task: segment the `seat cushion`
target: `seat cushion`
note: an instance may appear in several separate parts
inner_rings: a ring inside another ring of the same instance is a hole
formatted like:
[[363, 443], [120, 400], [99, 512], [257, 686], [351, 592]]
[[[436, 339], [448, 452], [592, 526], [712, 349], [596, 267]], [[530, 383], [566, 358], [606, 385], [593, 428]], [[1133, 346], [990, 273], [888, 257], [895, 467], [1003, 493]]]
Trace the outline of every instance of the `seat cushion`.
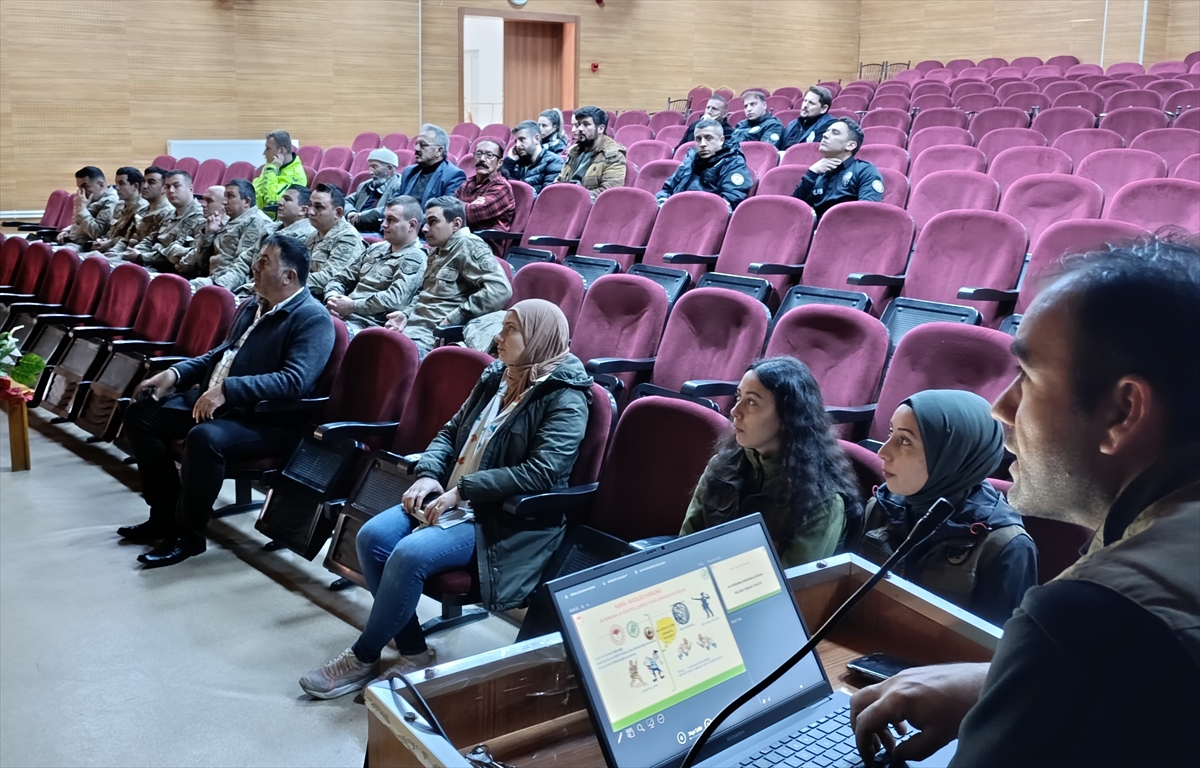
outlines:
[[483, 599], [480, 594], [479, 585], [474, 571], [462, 570], [448, 570], [433, 575], [426, 582], [423, 589], [424, 593], [435, 599], [442, 600], [449, 598], [461, 598], [468, 602], [479, 602]]

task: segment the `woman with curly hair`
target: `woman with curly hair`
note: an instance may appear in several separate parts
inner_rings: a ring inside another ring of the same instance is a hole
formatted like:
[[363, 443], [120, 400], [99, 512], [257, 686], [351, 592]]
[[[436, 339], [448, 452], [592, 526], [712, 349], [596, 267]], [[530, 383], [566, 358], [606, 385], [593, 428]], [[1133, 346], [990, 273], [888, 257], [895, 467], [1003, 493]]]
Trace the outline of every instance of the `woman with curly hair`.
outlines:
[[681, 536], [756, 512], [761, 513], [784, 568], [831, 556], [845, 545], [848, 528], [854, 537], [862, 515], [857, 483], [831, 429], [817, 383], [806, 365], [791, 357], [775, 357], [754, 362], [739, 382], [736, 403], [731, 411], [732, 431], [722, 439], [699, 481], [682, 526]]

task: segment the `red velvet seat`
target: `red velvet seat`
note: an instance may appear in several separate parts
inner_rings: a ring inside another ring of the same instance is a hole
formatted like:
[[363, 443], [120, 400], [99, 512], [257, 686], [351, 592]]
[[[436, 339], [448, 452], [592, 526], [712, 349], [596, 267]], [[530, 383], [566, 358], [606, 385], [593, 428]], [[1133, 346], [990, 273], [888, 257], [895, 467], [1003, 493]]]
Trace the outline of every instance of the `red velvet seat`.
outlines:
[[1002, 196], [1016, 180], [1026, 176], [1038, 174], [1070, 174], [1073, 169], [1072, 161], [1065, 152], [1051, 147], [1023, 146], [1007, 149], [1001, 152], [990, 161], [987, 172], [1000, 186]]
[[1119, 133], [1106, 129], [1090, 128], [1069, 131], [1059, 136], [1052, 144], [1054, 148], [1062, 150], [1071, 158], [1074, 165], [1078, 166], [1085, 156], [1094, 152], [1104, 149], [1123, 148], [1126, 143]]
[[911, 189], [907, 209], [916, 225], [918, 233], [933, 216], [946, 211], [967, 209], [993, 211], [997, 208], [1000, 198], [1000, 186], [994, 179], [982, 173], [970, 171], [936, 171], [928, 175]]
[[1175, 178], [1171, 179], [1154, 179], [1131, 182], [1120, 189], [1107, 207], [1103, 218], [1127, 222], [1141, 226], [1153, 232], [1165, 227], [1179, 227], [1190, 233], [1200, 233], [1200, 183]]
[[1030, 243], [1035, 243], [1043, 231], [1053, 223], [1073, 219], [1099, 219], [1103, 206], [1104, 194], [1097, 184], [1087, 179], [1065, 174], [1036, 174], [1019, 178], [1005, 191], [998, 210], [1013, 217], [1027, 228]]
[[989, 161], [1005, 150], [1013, 147], [1024, 146], [1033, 146], [1042, 147], [1047, 146], [1047, 141], [1044, 135], [1029, 128], [1002, 128], [991, 131], [977, 140], [976, 146], [985, 156]]
[[1166, 160], [1153, 152], [1133, 148], [1102, 150], [1088, 155], [1075, 170], [1075, 175], [1095, 182], [1103, 191], [1106, 205], [1111, 202], [1118, 190], [1126, 184], [1137, 180], [1164, 178], [1168, 177]]

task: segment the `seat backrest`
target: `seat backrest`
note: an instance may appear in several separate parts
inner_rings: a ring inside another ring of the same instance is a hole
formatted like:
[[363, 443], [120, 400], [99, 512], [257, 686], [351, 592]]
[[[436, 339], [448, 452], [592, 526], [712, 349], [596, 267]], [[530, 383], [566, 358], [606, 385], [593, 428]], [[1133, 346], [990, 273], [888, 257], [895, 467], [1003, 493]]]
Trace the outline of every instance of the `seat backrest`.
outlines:
[[654, 136], [653, 130], [647, 124], [627, 124], [617, 129], [614, 137], [617, 142], [623, 146], [628, 147], [639, 141], [646, 140], [653, 140]]
[[[861, 160], [870, 162], [880, 169], [889, 168], [907, 174], [910, 163], [910, 156], [908, 151], [902, 147], [885, 144], [867, 144], [858, 151], [856, 156]], [[760, 195], [762, 190], [760, 185]]]
[[1147, 131], [1135, 137], [1129, 145], [1131, 149], [1153, 152], [1166, 161], [1168, 174], [1185, 158], [1200, 151], [1200, 132], [1176, 128], [1166, 128]]
[[1031, 127], [1041, 133], [1047, 138], [1047, 142], [1052, 145], [1060, 136], [1069, 131], [1094, 128], [1096, 116], [1089, 110], [1079, 106], [1060, 106], [1047, 109], [1039, 113], [1034, 119]]
[[695, 147], [696, 145], [694, 141], [688, 141], [680, 145], [674, 152], [673, 159], [682, 162]]
[[1123, 137], [1114, 131], [1103, 129], [1093, 128], [1072, 130], [1061, 135], [1051, 144], [1055, 148], [1061, 150], [1071, 157], [1073, 164], [1077, 166], [1088, 154], [1104, 149], [1124, 148], [1125, 144]]
[[875, 102], [892, 99], [896, 106], [874, 105], [871, 110], [864, 115], [860, 125], [864, 128], [880, 126], [892, 127], [905, 132], [909, 130], [911, 123], [911, 118], [908, 111], [908, 101], [904, 96], [886, 95], [876, 97]]
[[869, 432], [870, 439], [887, 440], [889, 423], [899, 403], [918, 392], [931, 389], [951, 389], [971, 391], [990, 401], [994, 401], [1012, 381], [1018, 372], [1017, 362], [1010, 350], [1012, 337], [997, 330], [965, 324], [934, 322], [920, 325], [907, 332], [898, 343], [884, 379]]
[[666, 143], [670, 145], [673, 151], [676, 145], [680, 143], [687, 130], [687, 126], [681, 123], [666, 126], [657, 131], [655, 135], [655, 139]]
[[993, 93], [974, 93], [961, 96], [956, 102], [955, 107], [960, 110], [969, 113], [973, 112], [977, 113], [986, 109], [1000, 107], [1000, 100]]
[[665, 110], [656, 113], [649, 118], [649, 125], [654, 132], [656, 137], [661, 130], [669, 126], [677, 126], [682, 125], [684, 121], [684, 117], [681, 112], [670, 110]]
[[[534, 202], [521, 243], [521, 247], [529, 247], [529, 238], [535, 236], [550, 236], [564, 238], [579, 238], [591, 207], [591, 195], [582, 185], [568, 184], [553, 184], [545, 186]], [[566, 247], [548, 248], [560, 262], [566, 254]]]
[[1133, 148], [1101, 150], [1088, 155], [1076, 168], [1075, 175], [1095, 182], [1103, 191], [1106, 204], [1110, 202], [1118, 190], [1127, 183], [1144, 179], [1167, 178], [1167, 161], [1153, 152]]
[[185, 357], [198, 357], [221, 343], [229, 331], [236, 307], [235, 299], [230, 292], [218, 286], [206, 286], [200, 288], [191, 298], [174, 340], [176, 353]]
[[1096, 250], [1109, 243], [1133, 240], [1150, 234], [1144, 228], [1123, 222], [1097, 219], [1073, 219], [1054, 223], [1045, 228], [1034, 244], [1021, 284], [1019, 297], [1014, 308], [1014, 313], [1024, 313], [1041, 288], [1041, 274], [1057, 266], [1063, 256]]
[[1161, 95], [1153, 91], [1130, 86], [1125, 90], [1115, 92], [1106, 99], [1105, 112], [1109, 112], [1126, 107], [1144, 107], [1161, 110], [1163, 107]]
[[[697, 191], [687, 191], [672, 195], [661, 207], [647, 243], [642, 263], [657, 266], [667, 266], [662, 257], [667, 253], [676, 252], [709, 255], [719, 253], [721, 244], [729, 219], [728, 205], [725, 200], [714, 194]], [[684, 267], [696, 279], [704, 270], [703, 265], [688, 265]]]
[[801, 179], [807, 171], [806, 167], [799, 165], [783, 165], [768, 171], [763, 175], [758, 184], [757, 195], [761, 196], [768, 195], [785, 195], [790, 196], [795, 190]]
[[511, 230], [515, 232], [523, 232], [527, 227], [536, 195], [531, 186], [522, 181], [513, 179], [508, 181], [514, 197], [515, 209]]
[[905, 123], [907, 126], [907, 111], [910, 106], [910, 97], [906, 94], [895, 92], [886, 92], [875, 95], [871, 102], [869, 110], [864, 117], [864, 121], [871, 118], [872, 114], [882, 109], [897, 110], [904, 112], [906, 117]]
[[954, 127], [966, 130], [969, 121], [965, 111], [948, 107], [940, 107], [921, 110], [912, 121], [911, 130], [914, 133], [927, 128], [936, 127]]
[[617, 404], [611, 393], [599, 384], [592, 384], [588, 420], [583, 438], [580, 443], [569, 481], [570, 486], [579, 486], [597, 482], [600, 476], [609, 440], [616, 425], [617, 415]]
[[853, 111], [864, 111], [868, 108], [869, 101], [868, 97], [855, 93], [841, 93], [832, 100], [831, 108], [846, 109]]
[[1011, 61], [1011, 66], [1020, 68], [1025, 71], [1027, 76], [1032, 69], [1042, 65], [1043, 61], [1039, 57], [1033, 56], [1017, 57]]
[[509, 139], [511, 132], [510, 128], [502, 123], [493, 123], [482, 127], [476, 139], [484, 137], [490, 137], [500, 140], [502, 145]]
[[75, 274], [65, 301], [63, 311], [68, 314], [86, 315], [93, 314], [108, 282], [112, 269], [108, 261], [102, 256], [97, 255], [84, 258]]
[[885, 365], [889, 348], [889, 339], [886, 327], [872, 315], [849, 307], [815, 303], [792, 308], [776, 319], [763, 357], [783, 355], [794, 357], [807, 365], [818, 383], [825, 404], [844, 407], [864, 405], [872, 402]]
[[912, 67], [918, 71], [926, 73], [933, 70], [943, 68], [944, 65], [939, 61], [935, 60], [922, 60]]
[[987, 167], [987, 159], [982, 151], [974, 147], [963, 145], [940, 145], [927, 148], [912, 163], [909, 175], [910, 183], [915, 184], [931, 172], [947, 170], [958, 170], [984, 172]]
[[644, 126], [648, 126], [649, 120], [649, 116], [645, 110], [627, 110], [618, 115], [615, 126], [618, 131], [621, 127], [631, 125]]
[[1071, 67], [1079, 64], [1079, 59], [1072, 55], [1055, 55], [1046, 60], [1046, 65], [1051, 66], [1057, 66], [1064, 72]]
[[1001, 107], [997, 106], [981, 110], [969, 122], [969, 131], [974, 138], [977, 145], [982, 138], [992, 131], [1009, 128], [1028, 128], [1030, 124], [1029, 115], [1023, 111], [1012, 107]]
[[906, 205], [910, 189], [909, 178], [900, 172], [889, 168], [878, 168], [879, 172], [883, 178], [884, 188], [883, 202], [903, 209]]
[[1163, 106], [1166, 106], [1165, 101], [1168, 97], [1180, 91], [1192, 89], [1194, 86], [1189, 82], [1185, 80], [1175, 79], [1167, 79], [1154, 82], [1147, 85], [1146, 89], [1159, 94], [1164, 99]]
[[1103, 110], [1104, 104], [1104, 98], [1099, 94], [1084, 88], [1083, 90], [1065, 91], [1052, 98], [1051, 110], [1063, 107], [1079, 107], [1087, 110], [1095, 116], [1100, 114]]
[[368, 152], [381, 146], [381, 139], [378, 133], [371, 131], [367, 131], [358, 134], [352, 142], [351, 148], [356, 154], [365, 150]]
[[1039, 91], [1035, 90], [1013, 94], [1003, 99], [1002, 106], [1010, 107], [1014, 107], [1025, 110], [1031, 110], [1035, 107], [1040, 110], [1048, 109], [1051, 103], [1049, 98]]
[[70, 206], [70, 193], [65, 190], [54, 190], [48, 197], [40, 220], [39, 225], [45, 227], [55, 227], [61, 215], [64, 206]]
[[[996, 86], [996, 95], [1003, 101], [1016, 94], [1023, 93], [1037, 92], [1038, 88], [1033, 82], [1023, 80], [1010, 80]], [[993, 78], [994, 84], [997, 78]]]
[[994, 158], [1001, 152], [1012, 147], [1025, 146], [1047, 146], [1047, 141], [1044, 135], [1029, 128], [1002, 128], [991, 131], [979, 139], [976, 146], [989, 160]]
[[1173, 113], [1184, 112], [1200, 108], [1200, 89], [1194, 86], [1188, 89], [1177, 91], [1165, 97], [1163, 101], [1164, 109]]
[[151, 164], [151, 165], [159, 167], [165, 170], [173, 170], [176, 166], [176, 159], [172, 156], [168, 154], [164, 154], [155, 157]]
[[318, 172], [328, 168], [335, 168], [348, 172], [354, 157], [354, 153], [349, 147], [330, 147], [325, 153], [322, 159], [321, 165], [317, 167]]
[[472, 141], [480, 135], [480, 127], [474, 123], [465, 122], [457, 124], [452, 130], [451, 136], [457, 135], [464, 136], [468, 143]]
[[925, 110], [933, 108], [948, 108], [953, 106], [953, 100], [948, 93], [934, 92], [929, 92], [918, 94], [914, 92], [910, 106], [912, 109]]
[[[603, 191], [593, 204], [581, 234], [579, 247], [575, 253], [582, 256], [600, 256], [594, 252], [594, 245], [607, 243], [631, 246], [646, 246], [658, 212], [657, 201], [652, 193], [633, 187], [617, 187]], [[618, 256], [606, 255], [602, 258], [616, 258], [622, 265], [623, 270], [632, 265], [632, 256]]]
[[[907, 142], [907, 132], [900, 128], [887, 125], [875, 125], [863, 128], [864, 136], [864, 146], [877, 145], [889, 145], [903, 148]], [[819, 142], [813, 144], [819, 148]]]
[[932, 217], [945, 211], [966, 209], [992, 211], [996, 210], [1000, 199], [999, 183], [986, 174], [970, 171], [937, 171], [929, 174], [913, 187], [910, 193], [907, 209], [914, 220], [918, 233]]
[[150, 283], [145, 292], [133, 324], [133, 335], [139, 338], [156, 341], [174, 341], [182, 320], [192, 299], [192, 289], [187, 280], [175, 274], [159, 274]]
[[403, 133], [396, 132], [388, 134], [381, 139], [381, 145], [395, 151], [407, 149], [409, 145], [409, 137]]
[[196, 175], [201, 163], [198, 159], [190, 157], [184, 157], [178, 159], [173, 170], [180, 170], [188, 173], [193, 179], [193, 187], [203, 193], [203, 189], [195, 184]]
[[116, 266], [112, 271], [97, 305], [94, 315], [97, 326], [123, 327], [131, 325], [138, 310], [150, 281], [150, 275], [143, 267], [129, 263], [124, 263]]
[[1181, 227], [1191, 233], [1200, 232], [1200, 184], [1183, 179], [1151, 179], [1129, 183], [1118, 191], [1106, 209], [1104, 217], [1139, 225], [1153, 232], [1168, 226]]
[[653, 139], [647, 139], [627, 144], [626, 162], [632, 169], [639, 170], [652, 161], [672, 159], [673, 147], [665, 142]]
[[[715, 271], [735, 275], [748, 275], [749, 265], [754, 262], [765, 262], [794, 265], [803, 263], [806, 258], [816, 220], [814, 212], [805, 202], [789, 196], [771, 195], [758, 195], [744, 201], [733, 213], [725, 233]], [[766, 277], [781, 297], [786, 290], [788, 276], [780, 275]]]
[[585, 290], [583, 279], [579, 273], [558, 263], [535, 262], [526, 265], [516, 272], [512, 280], [512, 297], [510, 305], [526, 299], [538, 298], [548, 301], [558, 306], [566, 317], [573, 333]]
[[571, 351], [584, 362], [595, 358], [612, 357], [646, 358], [654, 356], [657, 351], [667, 317], [668, 301], [664, 290], [650, 279], [636, 275], [615, 274], [598, 277], [591, 285], [585, 296], [578, 315], [577, 330], [571, 338]]
[[324, 151], [319, 145], [303, 145], [297, 150], [297, 154], [301, 159], [302, 165], [314, 168], [319, 168], [324, 155]]
[[714, 451], [717, 440], [729, 430], [728, 421], [715, 411], [690, 401], [659, 397], [644, 397], [631, 402], [620, 417], [607, 453], [588, 525], [628, 541], [659, 535], [677, 535], [698, 481]]
[[654, 195], [661, 191], [665, 183], [680, 165], [680, 161], [668, 158], [661, 160], [654, 160], [647, 163], [639, 170], [636, 181], [633, 186]]
[[202, 162], [193, 178], [193, 185], [194, 189], [202, 192], [212, 186], [222, 184], [226, 169], [226, 164], [221, 159], [211, 158]]
[[1035, 243], [1043, 231], [1054, 222], [1075, 219], [1094, 219], [1100, 217], [1104, 203], [1104, 194], [1100, 187], [1088, 179], [1064, 174], [1037, 174], [1023, 177], [1014, 182], [1004, 194], [998, 211], [1011, 216], [1023, 224], [1028, 231], [1029, 243]]
[[465, 402], [485, 369], [494, 359], [482, 352], [458, 346], [445, 346], [432, 349], [421, 362], [413, 380], [410, 394], [404, 407], [391, 449], [402, 455], [424, 451], [436, 435]]
[[1109, 75], [1141, 74], [1145, 74], [1145, 68], [1141, 63], [1135, 62], [1118, 62], [1108, 66], [1105, 73]]
[[797, 164], [803, 166], [807, 169], [815, 162], [821, 158], [819, 147], [819, 142], [804, 142], [806, 143], [795, 144], [787, 149], [780, 161], [780, 166]]
[[1180, 161], [1171, 174], [1171, 178], [1176, 178], [1200, 182], [1200, 153], [1189, 156]]
[[330, 394], [337, 375], [349, 344], [349, 334], [345, 323], [339, 318], [330, 316], [335, 332], [335, 341], [330, 357], [313, 388], [312, 396], [317, 397], [326, 396]]
[[983, 82], [983, 78], [971, 78], [969, 79], [961, 79], [956, 83], [951, 83], [951, 98], [958, 99], [968, 95], [981, 93], [994, 94], [994, 87], [988, 83]]
[[[468, 154], [471, 144], [474, 139], [470, 138], [463, 134], [454, 134], [449, 137], [449, 155], [453, 158], [459, 158]], [[474, 126], [477, 132], [478, 127]]]
[[326, 420], [337, 421], [387, 422], [400, 420], [411, 393], [419, 362], [419, 355], [415, 344], [405, 336], [382, 328], [369, 328], [355, 334], [346, 348], [330, 392], [324, 415]]
[[1088, 63], [1080, 63], [1068, 67], [1065, 72], [1065, 76], [1069, 78], [1074, 76], [1095, 75], [1104, 75], [1104, 70], [1100, 65]]
[[760, 141], [749, 141], [741, 143], [740, 147], [748, 166], [756, 178], [761, 179], [764, 174], [778, 165], [779, 155], [773, 144]]
[[1004, 150], [991, 160], [986, 173], [1000, 185], [1002, 195], [1018, 179], [1029, 175], [1058, 173], [1070, 174], [1074, 167], [1069, 155], [1062, 151], [1051, 147], [1021, 146]]
[[344, 194], [348, 194], [353, 191], [351, 187], [352, 180], [348, 172], [336, 167], [327, 167], [318, 171], [311, 185], [313, 189], [320, 184], [326, 184], [338, 187]]
[[66, 297], [81, 260], [77, 252], [69, 248], [60, 248], [51, 255], [46, 266], [37, 291], [37, 301], [45, 303], [61, 304]]
[[973, 146], [974, 140], [970, 133], [964, 128], [945, 126], [936, 126], [918, 130], [910, 134], [908, 142], [908, 152], [913, 161], [925, 149], [931, 146], [954, 144]]
[[758, 357], [763, 348], [769, 318], [765, 305], [744, 294], [721, 288], [697, 288], [684, 294], [676, 303], [665, 328], [650, 383], [678, 392], [685, 382], [695, 379], [739, 380], [749, 363]]
[[13, 292], [21, 294], [36, 294], [52, 254], [51, 246], [45, 242], [35, 242], [30, 245], [25, 250], [19, 261], [13, 281]]
[[[369, 174], [369, 154], [371, 150], [364, 150], [356, 153], [353, 161], [348, 172], [352, 177], [356, 177], [360, 174]], [[352, 188], [356, 189], [357, 185]]]
[[956, 298], [962, 287], [983, 287], [1001, 289], [1015, 289], [1029, 242], [1025, 227], [1016, 219], [1006, 214], [990, 211], [955, 210], [935, 215], [919, 233], [901, 293], [903, 297], [974, 307], [981, 313], [985, 323], [1000, 319], [1000, 308], [996, 302], [969, 301]]
[[222, 179], [222, 184], [227, 184], [236, 179], [244, 179], [252, 182], [256, 174], [254, 165], [245, 161], [236, 161], [228, 166]]
[[1054, 101], [1059, 95], [1069, 92], [1087, 92], [1087, 87], [1077, 81], [1071, 80], [1061, 80], [1047, 85], [1042, 91], [1047, 97], [1051, 99], [1053, 105]]
[[1147, 131], [1168, 126], [1168, 119], [1161, 109], [1146, 107], [1126, 107], [1110, 111], [1101, 119], [1099, 127], [1115, 131], [1122, 136], [1127, 146], [1138, 135]]
[[863, 290], [877, 307], [886, 295], [887, 289], [883, 287], [851, 288], [846, 281], [850, 273], [859, 272], [894, 275], [903, 273], [914, 241], [914, 222], [908, 212], [882, 202], [853, 201], [833, 206], [823, 215], [814, 235], [801, 279], [801, 285], [839, 290]]

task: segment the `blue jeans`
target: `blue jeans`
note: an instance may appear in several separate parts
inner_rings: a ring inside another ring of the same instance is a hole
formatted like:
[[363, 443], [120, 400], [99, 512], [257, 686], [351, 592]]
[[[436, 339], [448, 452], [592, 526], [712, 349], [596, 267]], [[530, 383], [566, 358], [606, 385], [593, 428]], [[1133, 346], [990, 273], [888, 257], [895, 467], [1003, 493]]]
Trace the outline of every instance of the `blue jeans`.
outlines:
[[416, 613], [424, 582], [429, 576], [444, 570], [465, 567], [471, 562], [475, 549], [475, 533], [473, 524], [460, 524], [447, 529], [432, 527], [415, 530], [416, 523], [399, 504], [372, 518], [360, 530], [356, 539], [356, 548], [363, 575], [374, 598], [374, 603], [364, 631], [352, 648], [359, 661], [370, 662], [377, 660], [389, 640], [394, 637], [401, 654], [410, 655], [426, 651], [426, 645]]

